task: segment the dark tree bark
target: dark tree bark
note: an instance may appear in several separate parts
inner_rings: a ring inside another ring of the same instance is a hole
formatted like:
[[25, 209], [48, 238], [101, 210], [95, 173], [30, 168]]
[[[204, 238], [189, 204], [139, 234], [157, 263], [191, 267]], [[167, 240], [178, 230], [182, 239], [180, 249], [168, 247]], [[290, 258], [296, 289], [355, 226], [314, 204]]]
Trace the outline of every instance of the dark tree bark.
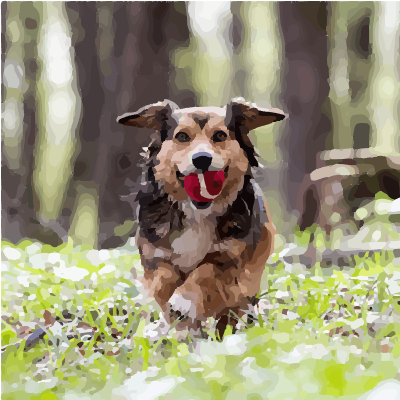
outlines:
[[[98, 238], [92, 237], [87, 243], [95, 242], [102, 247], [115, 247], [124, 243], [133, 231], [133, 211], [128, 203], [121, 201], [120, 196], [127, 192], [127, 180], [135, 181], [141, 172], [137, 166], [143, 146], [147, 145], [148, 134], [146, 130], [127, 129], [116, 123], [117, 116], [145, 105], [169, 98], [179, 104], [194, 106], [194, 92], [177, 90], [174, 80], [174, 69], [171, 60], [177, 46], [187, 46], [189, 35], [184, 3], [143, 3], [103, 2], [98, 3], [68, 3], [71, 18], [75, 20], [77, 36], [84, 26], [85, 34], [76, 46], [77, 59], [84, 114], [80, 131], [81, 151], [75, 164], [73, 184], [70, 189], [69, 204], [65, 211], [74, 210], [70, 218], [72, 224], [70, 234], [77, 242], [86, 243], [83, 239], [86, 229], [78, 217], [86, 208], [85, 202], [98, 203]], [[95, 214], [87, 215], [93, 227], [97, 222]], [[74, 205], [72, 203], [79, 190], [79, 195]]]
[[[14, 242], [30, 237], [55, 245], [66, 239], [68, 233], [76, 243], [105, 248], [123, 245], [134, 232], [134, 216], [130, 204], [121, 200], [121, 195], [129, 193], [128, 187], [141, 173], [138, 164], [143, 147], [148, 145], [149, 132], [116, 124], [116, 118], [121, 114], [164, 99], [175, 101], [180, 107], [213, 105], [222, 106], [232, 97], [240, 96], [263, 107], [279, 107], [290, 114], [287, 122], [256, 130], [251, 135], [267, 170], [262, 185], [266, 192], [279, 232], [289, 234], [298, 218], [299, 204], [304, 204], [307, 181], [313, 171], [324, 164], [324, 158], [341, 161], [326, 149], [358, 150], [369, 146], [372, 153], [398, 156], [399, 94], [398, 76], [399, 54], [399, 6], [395, 4], [302, 2], [298, 3], [238, 2], [230, 4], [208, 4], [209, 10], [215, 17], [215, 23], [204, 30], [199, 5], [182, 2], [70, 2], [64, 3], [2, 2], [3, 129], [2, 160], [2, 235]], [[45, 82], [43, 43], [47, 40], [41, 31], [41, 25], [52, 24], [49, 17], [53, 12], [64, 27], [64, 34], [71, 35], [71, 49], [64, 50], [75, 75], [64, 90], [76, 100], [75, 115], [81, 114], [71, 125], [70, 131], [45, 128], [47, 120], [54, 117], [44, 109], [50, 104], [50, 95], [43, 89], [55, 82]], [[58, 151], [61, 159], [56, 161], [60, 180], [44, 176], [57, 149], [50, 136], [68, 137], [68, 131], [75, 142]]]
[[252, 2], [246, 3], [234, 2], [231, 7], [233, 18], [232, 34], [234, 73], [234, 92], [265, 107], [280, 107], [289, 113], [289, 119], [283, 124], [257, 130], [251, 134], [264, 164], [266, 168], [264, 180], [262, 184], [267, 196], [273, 218], [279, 232], [288, 235], [298, 221], [299, 214], [296, 209], [297, 197], [302, 196], [301, 185], [306, 175], [315, 169], [318, 152], [325, 149], [327, 139], [331, 129], [330, 118], [330, 104], [327, 98], [329, 92], [326, 36], [327, 12], [325, 3], [275, 3]]
[[[285, 105], [282, 100], [282, 92], [285, 86], [282, 82], [285, 63], [284, 51], [285, 45], [282, 39], [281, 25], [278, 3], [268, 2], [232, 2], [231, 9], [233, 14], [232, 35], [234, 74], [233, 87], [234, 93], [265, 108], [280, 108], [286, 112]], [[287, 161], [282, 153], [279, 142], [287, 121], [280, 123], [261, 128], [254, 131], [250, 135], [260, 156], [260, 161], [265, 168], [258, 178], [258, 182], [266, 195], [274, 224], [280, 234], [287, 228], [290, 217], [285, 209], [286, 199], [285, 194], [282, 190], [282, 177], [287, 167]]]
[[285, 207], [290, 212], [295, 211], [297, 197], [303, 195], [299, 190], [306, 174], [311, 172], [316, 168], [317, 153], [325, 148], [326, 140], [331, 130], [330, 109], [327, 99], [329, 91], [327, 58], [326, 3], [302, 2], [304, 3], [280, 3], [280, 14], [283, 36], [285, 43], [285, 73], [283, 79], [283, 100], [289, 112], [289, 119], [286, 125], [280, 143], [283, 153], [283, 157], [288, 166], [281, 191], [285, 196]]
[[370, 146], [373, 148], [373, 152], [378, 155], [393, 155], [399, 157], [400, 151], [400, 63], [400, 4], [396, 2], [373, 3], [374, 14], [371, 20], [370, 36], [372, 44], [371, 58], [374, 62], [368, 87], [370, 95], [367, 109], [371, 112], [372, 128], [372, 134]]
[[[22, 100], [18, 110], [25, 123], [17, 128], [23, 131], [19, 142], [14, 139], [15, 132], [10, 132], [10, 145], [3, 143], [3, 161], [2, 165], [3, 185], [3, 234], [14, 242], [28, 236], [55, 245], [66, 239], [65, 232], [69, 232], [77, 244], [86, 244], [105, 247], [114, 247], [124, 243], [132, 232], [133, 224], [133, 213], [129, 204], [120, 200], [128, 179], [135, 180], [141, 172], [137, 166], [140, 157], [141, 147], [147, 144], [148, 134], [147, 130], [129, 130], [116, 123], [117, 116], [129, 110], [134, 110], [144, 105], [169, 98], [183, 107], [195, 106], [195, 93], [179, 84], [179, 72], [172, 62], [176, 51], [189, 48], [189, 33], [185, 2], [172, 3], [78, 2], [65, 3], [66, 14], [59, 17], [66, 17], [70, 25], [74, 58], [73, 62], [78, 82], [77, 96], [82, 98], [82, 114], [76, 125], [75, 135], [79, 147], [72, 171], [72, 179], [67, 185], [66, 195], [60, 191], [62, 209], [51, 216], [51, 226], [35, 215], [47, 204], [35, 192], [40, 189], [41, 182], [33, 192], [32, 187], [32, 179], [34, 145], [38, 146], [36, 105], [34, 94], [37, 76], [36, 56], [39, 21], [38, 4], [28, 3], [12, 3], [14, 17], [19, 21], [20, 41], [16, 45], [24, 49], [16, 63], [24, 66], [22, 78], [28, 82], [19, 96]], [[4, 49], [10, 47], [6, 30], [8, 20], [7, 3], [2, 3]], [[6, 156], [13, 153], [20, 155], [16, 158]]]
[[[15, 99], [21, 104], [15, 108], [18, 110], [16, 115], [10, 115], [10, 121], [3, 120], [3, 127], [4, 135], [2, 146], [2, 232], [3, 236], [15, 243], [27, 237], [31, 237], [47, 241], [53, 244], [59, 243], [59, 238], [50, 230], [46, 232], [37, 220], [33, 206], [32, 176], [33, 162], [33, 151], [37, 132], [35, 91], [37, 71], [37, 42], [40, 14], [32, 2], [12, 3], [2, 2], [2, 64], [3, 80], [2, 84], [3, 112], [9, 107], [8, 102], [14, 103]], [[4, 75], [4, 68], [8, 68], [8, 72], [17, 77], [18, 82], [7, 82], [7, 73]], [[7, 27], [12, 21], [16, 22], [20, 33], [7, 31]], [[17, 136], [15, 129], [20, 131]], [[22, 75], [17, 74], [22, 71]]]

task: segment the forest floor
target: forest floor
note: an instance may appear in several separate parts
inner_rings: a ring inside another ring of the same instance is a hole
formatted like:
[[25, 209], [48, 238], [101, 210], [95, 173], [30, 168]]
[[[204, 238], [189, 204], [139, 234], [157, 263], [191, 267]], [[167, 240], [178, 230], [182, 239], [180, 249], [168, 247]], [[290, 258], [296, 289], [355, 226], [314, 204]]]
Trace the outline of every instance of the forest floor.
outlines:
[[[336, 399], [393, 400], [400, 398], [400, 259], [395, 257], [393, 251], [385, 251], [362, 257], [352, 256], [353, 267], [324, 266], [318, 263], [311, 268], [295, 262], [288, 264], [277, 253], [266, 267], [259, 304], [255, 310], [258, 320], [236, 332], [226, 331], [222, 340], [216, 340], [212, 333], [213, 321], [210, 321], [210, 338], [196, 341], [178, 341], [173, 329], [168, 337], [153, 344], [143, 337], [143, 328], [158, 317], [156, 303], [146, 298], [136, 279], [142, 271], [136, 246], [129, 244], [114, 250], [93, 250], [73, 247], [71, 243], [55, 248], [25, 241], [16, 246], [3, 241], [2, 257], [2, 399], [45, 399], [95, 399], [137, 400], [168, 399], [315, 399]], [[27, 338], [39, 327], [44, 330], [43, 340], [27, 349]]]

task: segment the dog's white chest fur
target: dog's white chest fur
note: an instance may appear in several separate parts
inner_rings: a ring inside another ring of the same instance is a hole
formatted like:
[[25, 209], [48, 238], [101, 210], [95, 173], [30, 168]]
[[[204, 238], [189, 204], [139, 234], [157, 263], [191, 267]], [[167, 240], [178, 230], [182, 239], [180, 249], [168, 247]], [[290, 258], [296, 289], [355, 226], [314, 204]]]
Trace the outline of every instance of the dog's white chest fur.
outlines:
[[219, 241], [216, 234], [217, 216], [222, 214], [225, 206], [219, 205], [213, 205], [205, 210], [195, 210], [189, 207], [188, 202], [182, 207], [186, 217], [183, 222], [185, 228], [180, 232], [174, 231], [169, 238], [170, 245], [166, 247], [154, 244], [146, 243], [141, 245], [142, 254], [147, 260], [163, 258], [165, 262], [169, 262], [183, 272], [188, 273], [196, 269], [199, 265], [209, 253], [218, 251], [219, 252], [230, 250], [232, 246], [228, 243]]
[[213, 243], [216, 237], [215, 234], [215, 224], [205, 219], [203, 221], [187, 226], [183, 233], [177, 238], [172, 241], [171, 246], [171, 260], [172, 264], [178, 267], [181, 271], [186, 273], [194, 270], [210, 251], [212, 249]]

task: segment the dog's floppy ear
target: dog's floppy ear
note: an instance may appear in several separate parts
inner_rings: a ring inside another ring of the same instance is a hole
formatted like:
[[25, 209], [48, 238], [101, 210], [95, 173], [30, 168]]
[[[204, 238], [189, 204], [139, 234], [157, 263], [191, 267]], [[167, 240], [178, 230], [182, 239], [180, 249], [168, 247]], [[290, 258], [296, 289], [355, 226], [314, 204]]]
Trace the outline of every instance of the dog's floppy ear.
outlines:
[[245, 153], [251, 166], [254, 167], [258, 166], [257, 155], [255, 151], [249, 135], [249, 131], [268, 124], [285, 119], [288, 116], [278, 109], [273, 109], [269, 110], [260, 108], [254, 104], [246, 102], [243, 98], [236, 98], [231, 101], [226, 110], [225, 125], [229, 130], [234, 132], [236, 139]]
[[239, 125], [245, 126], [249, 131], [287, 118], [287, 115], [282, 111], [278, 109], [263, 109], [254, 104], [247, 102], [242, 98], [234, 98], [227, 107], [226, 119], [225, 122], [228, 129], [235, 130], [238, 124]]
[[163, 123], [169, 119], [174, 110], [179, 108], [176, 104], [169, 100], [164, 100], [163, 102], [159, 102], [151, 105], [146, 106], [133, 113], [127, 113], [117, 118], [117, 122], [127, 126], [131, 126], [139, 128], [147, 128], [154, 129], [160, 132], [163, 128]]

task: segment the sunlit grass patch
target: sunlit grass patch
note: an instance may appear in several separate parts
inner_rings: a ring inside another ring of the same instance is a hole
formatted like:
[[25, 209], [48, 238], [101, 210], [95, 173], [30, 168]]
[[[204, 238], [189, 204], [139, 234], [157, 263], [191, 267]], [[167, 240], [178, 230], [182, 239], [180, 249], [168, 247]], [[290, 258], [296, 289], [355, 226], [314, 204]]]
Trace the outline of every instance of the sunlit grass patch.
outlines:
[[[2, 353], [4, 398], [36, 398], [63, 399], [67, 393], [85, 394], [91, 398], [110, 398], [111, 392], [124, 398], [133, 398], [151, 387], [161, 391], [157, 398], [171, 392], [175, 398], [228, 399], [243, 396], [247, 398], [305, 398], [310, 399], [343, 397], [354, 398], [372, 389], [380, 382], [398, 377], [400, 350], [398, 336], [400, 329], [400, 275], [392, 251], [352, 258], [354, 266], [323, 268], [318, 264], [309, 270], [300, 264], [293, 264], [289, 273], [284, 263], [266, 267], [265, 280], [254, 310], [255, 322], [243, 321], [241, 331], [226, 330], [223, 338], [217, 338], [211, 327], [209, 340], [177, 341], [173, 331], [170, 336], [153, 344], [143, 337], [143, 330], [148, 323], [159, 317], [154, 303], [144, 298], [139, 288], [135, 287], [131, 269], [141, 274], [139, 257], [133, 248], [95, 251], [88, 248], [74, 248], [70, 243], [45, 253], [39, 244], [25, 242], [17, 246], [3, 242]], [[44, 339], [25, 352], [26, 339], [40, 325], [45, 331]]]

